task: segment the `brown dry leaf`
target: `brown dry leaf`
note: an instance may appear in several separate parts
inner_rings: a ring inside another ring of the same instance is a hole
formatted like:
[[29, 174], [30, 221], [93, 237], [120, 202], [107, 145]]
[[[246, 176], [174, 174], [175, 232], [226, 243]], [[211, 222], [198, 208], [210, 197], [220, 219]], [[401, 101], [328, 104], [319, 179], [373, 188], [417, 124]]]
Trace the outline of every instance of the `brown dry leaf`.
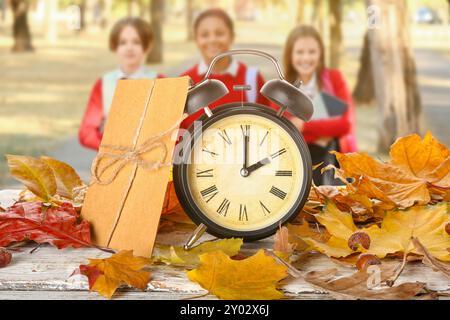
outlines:
[[37, 196], [45, 201], [50, 201], [55, 194], [57, 189], [57, 185], [55, 177], [51, 168], [44, 161], [32, 157], [15, 155], [6, 155], [10, 173], [14, 178], [21, 182], [32, 192]]
[[[306, 273], [304, 277], [306, 281], [327, 291], [340, 298], [355, 299], [381, 299], [385, 300], [400, 299], [409, 299], [413, 298], [421, 292], [424, 288], [426, 284], [417, 282], [413, 283], [404, 283], [394, 287], [376, 288], [382, 283], [394, 276], [398, 266], [389, 266], [377, 265], [372, 269], [360, 270], [350, 276], [333, 279], [338, 271], [334, 269], [319, 271], [313, 271]], [[380, 279], [380, 283], [375, 282]], [[379, 278], [377, 280], [377, 271]]]
[[427, 133], [423, 140], [418, 135], [414, 134], [399, 138], [390, 148], [391, 162], [378, 162], [365, 153], [353, 153], [345, 154], [334, 152], [344, 175], [356, 179], [352, 186], [358, 194], [365, 195], [370, 198], [378, 199], [388, 206], [397, 206], [401, 208], [406, 208], [416, 204], [428, 204], [432, 199], [432, 194], [437, 193], [442, 199], [446, 199], [450, 190], [450, 150], [432, 137], [431, 133]]
[[69, 165], [61, 161], [48, 157], [40, 157], [53, 171], [54, 175], [56, 179], [57, 187], [57, 193], [62, 196], [69, 199], [73, 199], [73, 189], [84, 185], [81, 179], [74, 169]]
[[105, 259], [89, 259], [89, 265], [80, 265], [79, 272], [88, 277], [90, 290], [93, 290], [110, 299], [120, 285], [125, 283], [131, 286], [142, 290], [146, 289], [151, 276], [150, 272], [142, 271], [142, 269], [151, 263], [150, 259], [133, 256], [133, 251], [124, 250]]
[[[351, 212], [353, 216], [354, 221], [359, 222], [363, 222], [375, 217], [376, 215], [374, 209], [374, 202], [367, 196], [363, 194], [358, 194], [354, 192], [352, 187], [322, 185], [313, 187], [320, 198], [322, 203], [324, 203], [329, 200], [333, 201], [341, 211]], [[336, 167], [335, 170], [339, 170]]]
[[417, 237], [435, 258], [444, 261], [450, 261], [450, 254], [447, 249], [450, 245], [450, 235], [446, 233], [445, 226], [450, 220], [447, 203], [425, 206], [415, 206], [405, 210], [393, 210], [387, 211], [381, 226], [373, 225], [367, 228], [357, 228], [352, 219], [351, 214], [339, 210], [334, 203], [329, 202], [321, 213], [316, 216], [317, 220], [327, 229], [331, 236], [327, 241], [322, 241], [309, 237], [300, 237], [313, 248], [331, 257], [345, 257], [356, 252], [370, 253], [382, 258], [389, 254], [400, 253], [418, 253], [411, 241], [411, 237]]
[[204, 288], [221, 299], [250, 299], [254, 300], [279, 299], [283, 297], [283, 294], [277, 290], [277, 286], [280, 281], [288, 276], [287, 267], [278, 263], [275, 258], [265, 254], [264, 250], [259, 250], [256, 254], [246, 259], [240, 260], [233, 260], [223, 252], [219, 251], [204, 254], [200, 256], [200, 264], [197, 269], [187, 272], [188, 278], [192, 281], [198, 282]]
[[288, 240], [291, 243], [295, 245], [295, 251], [305, 251], [312, 248], [309, 244], [302, 239], [306, 238], [310, 238], [320, 242], [326, 242], [330, 238], [330, 234], [324, 229], [320, 229], [319, 225], [316, 223], [317, 228], [311, 228], [307, 221], [303, 220], [300, 225], [294, 224], [288, 224], [287, 227], [289, 235]]
[[413, 238], [412, 241], [416, 249], [419, 253], [423, 255], [423, 263], [429, 266], [434, 269], [434, 270], [439, 271], [445, 276], [450, 279], [450, 266], [448, 263], [444, 263], [440, 261], [433, 257], [427, 249], [422, 245], [418, 239], [419, 238]]
[[281, 257], [286, 260], [291, 256], [294, 250], [296, 245], [292, 243], [289, 242], [289, 232], [288, 228], [284, 226], [280, 226], [280, 227], [277, 231], [274, 237], [274, 242], [273, 249], [277, 255]]
[[221, 251], [229, 256], [234, 256], [238, 254], [243, 243], [242, 238], [232, 238], [228, 239], [224, 239], [213, 241], [206, 241], [189, 250], [185, 250], [183, 247], [179, 247], [160, 245], [156, 244], [152, 259], [155, 262], [163, 262], [172, 265], [190, 267], [194, 267], [198, 265], [199, 261], [199, 256], [205, 253], [217, 251]]

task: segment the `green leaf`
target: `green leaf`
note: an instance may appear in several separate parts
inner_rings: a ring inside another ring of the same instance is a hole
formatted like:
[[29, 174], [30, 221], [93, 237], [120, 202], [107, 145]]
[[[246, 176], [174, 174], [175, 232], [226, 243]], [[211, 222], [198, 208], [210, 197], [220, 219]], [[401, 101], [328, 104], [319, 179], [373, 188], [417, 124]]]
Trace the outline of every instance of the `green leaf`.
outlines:
[[28, 156], [10, 155], [6, 155], [7, 161], [11, 175], [16, 179], [21, 182], [33, 193], [45, 201], [49, 201], [55, 195], [57, 188], [56, 180], [52, 170], [45, 161]]

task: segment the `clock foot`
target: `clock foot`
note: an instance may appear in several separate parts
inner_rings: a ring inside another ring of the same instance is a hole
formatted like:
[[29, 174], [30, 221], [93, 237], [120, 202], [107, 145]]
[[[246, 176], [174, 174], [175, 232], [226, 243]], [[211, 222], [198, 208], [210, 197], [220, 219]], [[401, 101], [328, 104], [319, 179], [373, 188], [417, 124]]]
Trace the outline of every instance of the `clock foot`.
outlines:
[[193, 246], [203, 234], [206, 230], [206, 226], [205, 225], [201, 223], [194, 231], [190, 238], [189, 239], [183, 247], [186, 250], [190, 250]]

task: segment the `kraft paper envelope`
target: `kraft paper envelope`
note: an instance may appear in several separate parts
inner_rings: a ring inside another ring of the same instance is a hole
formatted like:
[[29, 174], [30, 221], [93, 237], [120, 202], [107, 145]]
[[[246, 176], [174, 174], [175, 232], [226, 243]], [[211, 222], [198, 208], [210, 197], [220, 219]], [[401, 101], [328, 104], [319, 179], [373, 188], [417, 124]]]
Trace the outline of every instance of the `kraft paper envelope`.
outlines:
[[[150, 256], [153, 249], [170, 172], [170, 167], [175, 141], [172, 136], [173, 130], [177, 130], [183, 114], [189, 83], [189, 77], [175, 78], [148, 80], [122, 80], [118, 82], [99, 151], [92, 169], [96, 169], [86, 195], [81, 214], [92, 224], [92, 240], [98, 245], [119, 250], [134, 250], [135, 255]], [[145, 144], [154, 146], [134, 157], [131, 153], [142, 149]], [[165, 165], [154, 168], [155, 163], [165, 163]], [[163, 160], [165, 145], [166, 155]], [[159, 136], [166, 131], [166, 135]]]

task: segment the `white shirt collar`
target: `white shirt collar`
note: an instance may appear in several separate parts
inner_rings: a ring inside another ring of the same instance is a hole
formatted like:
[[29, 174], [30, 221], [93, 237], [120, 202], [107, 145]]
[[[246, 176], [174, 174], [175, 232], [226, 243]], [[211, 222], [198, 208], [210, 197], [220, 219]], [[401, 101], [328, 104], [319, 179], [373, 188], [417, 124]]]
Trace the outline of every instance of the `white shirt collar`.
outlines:
[[119, 79], [137, 79], [144, 78], [145, 71], [145, 67], [143, 66], [140, 67], [140, 68], [133, 73], [132, 74], [128, 74], [124, 73], [120, 67], [118, 69], [118, 74], [117, 72], [118, 78]]
[[[231, 57], [231, 62], [225, 71], [224, 71], [220, 74], [227, 74], [227, 73], [234, 77], [237, 75], [239, 66], [238, 61], [232, 58]], [[197, 71], [199, 75], [203, 75], [207, 72], [208, 66], [203, 59], [199, 62], [197, 69]]]
[[312, 77], [308, 82], [309, 83], [303, 83], [301, 87], [302, 91], [308, 95], [312, 100], [314, 97], [318, 92], [318, 90], [316, 78], [316, 73], [314, 73]]

